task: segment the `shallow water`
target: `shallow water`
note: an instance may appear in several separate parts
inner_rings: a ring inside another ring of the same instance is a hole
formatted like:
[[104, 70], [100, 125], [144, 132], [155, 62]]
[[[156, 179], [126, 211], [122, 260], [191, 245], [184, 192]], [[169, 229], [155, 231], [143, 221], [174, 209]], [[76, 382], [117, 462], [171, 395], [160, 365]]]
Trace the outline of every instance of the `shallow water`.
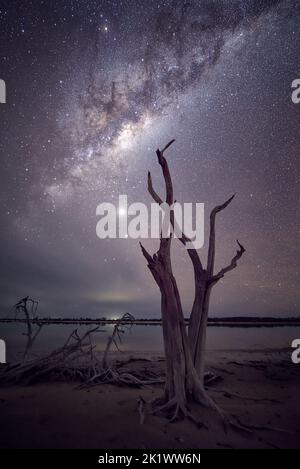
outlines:
[[[207, 333], [207, 349], [214, 350], [249, 350], [267, 349], [265, 348], [277, 349], [290, 348], [292, 340], [296, 338], [300, 338], [300, 327], [291, 326], [273, 327], [252, 327], [248, 328], [240, 327], [230, 328], [232, 327], [209, 327]], [[122, 341], [119, 345], [120, 349], [124, 351], [140, 351], [163, 352], [162, 330], [161, 326], [141, 325], [134, 325], [130, 330], [123, 328]], [[76, 326], [80, 335], [95, 326], [54, 325], [44, 325], [33, 347], [33, 352], [37, 354], [48, 352], [63, 345]], [[20, 357], [24, 349], [26, 338], [24, 334], [26, 331], [25, 324], [0, 324], [0, 338], [5, 340], [7, 349], [7, 361], [11, 361]], [[104, 348], [108, 337], [113, 331], [113, 325], [107, 325], [100, 328], [102, 332], [93, 335], [93, 339], [99, 351]]]

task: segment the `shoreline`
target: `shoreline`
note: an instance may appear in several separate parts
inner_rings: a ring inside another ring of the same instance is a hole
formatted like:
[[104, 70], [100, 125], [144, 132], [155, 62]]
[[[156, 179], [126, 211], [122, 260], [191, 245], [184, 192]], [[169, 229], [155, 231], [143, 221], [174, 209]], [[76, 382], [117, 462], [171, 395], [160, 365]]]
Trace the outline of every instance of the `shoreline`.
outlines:
[[[73, 318], [71, 319], [63, 318], [65, 319], [53, 318], [37, 318], [39, 317], [31, 319], [31, 324], [46, 325], [103, 325], [101, 326], [108, 325], [125, 325], [162, 326], [162, 319], [154, 320], [142, 320], [137, 319], [128, 321], [129, 320], [105, 319], [77, 319]], [[280, 319], [277, 320], [273, 319], [268, 320], [256, 318], [254, 319], [236, 320], [232, 320], [228, 318], [218, 319], [209, 318], [207, 323], [208, 327], [237, 327], [241, 328], [256, 327], [300, 327], [300, 319], [294, 318], [290, 320]], [[10, 318], [0, 318], [0, 323], [12, 324], [17, 323], [26, 324], [28, 320], [19, 318], [14, 319]], [[189, 325], [189, 319], [185, 318], [186, 325]]]

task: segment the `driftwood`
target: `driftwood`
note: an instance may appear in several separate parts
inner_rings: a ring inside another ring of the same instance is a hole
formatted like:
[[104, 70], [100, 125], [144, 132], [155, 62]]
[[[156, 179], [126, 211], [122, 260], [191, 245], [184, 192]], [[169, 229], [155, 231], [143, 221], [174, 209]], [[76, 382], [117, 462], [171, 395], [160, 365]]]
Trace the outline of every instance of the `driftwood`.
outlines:
[[[132, 315], [126, 314], [121, 318], [119, 323], [114, 326], [113, 334], [109, 336], [107, 342], [102, 359], [100, 354], [95, 352], [95, 346], [92, 339], [94, 334], [105, 331], [100, 330], [99, 326], [89, 330], [80, 336], [77, 329], [70, 334], [63, 346], [47, 355], [38, 358], [11, 364], [1, 368], [0, 375], [0, 386], [6, 386], [18, 384], [27, 385], [43, 381], [56, 380], [80, 381], [79, 387], [90, 387], [107, 383], [139, 387], [156, 384], [160, 384], [164, 382], [160, 377], [150, 377], [146, 379], [134, 373], [130, 373], [122, 369], [123, 363], [109, 365], [108, 356], [113, 343], [119, 351], [118, 341], [121, 342], [121, 334], [125, 332], [124, 328], [130, 329], [131, 325], [121, 327], [121, 322], [125, 319], [129, 322], [134, 319]], [[30, 321], [28, 323], [30, 327]]]
[[5, 385], [22, 384], [27, 385], [52, 378], [85, 379], [90, 376], [91, 371], [95, 365], [95, 358], [93, 352], [93, 346], [91, 342], [91, 335], [99, 330], [99, 327], [88, 331], [80, 337], [76, 329], [74, 330], [64, 345], [58, 349], [45, 356], [5, 366], [1, 371], [0, 378], [0, 384]]

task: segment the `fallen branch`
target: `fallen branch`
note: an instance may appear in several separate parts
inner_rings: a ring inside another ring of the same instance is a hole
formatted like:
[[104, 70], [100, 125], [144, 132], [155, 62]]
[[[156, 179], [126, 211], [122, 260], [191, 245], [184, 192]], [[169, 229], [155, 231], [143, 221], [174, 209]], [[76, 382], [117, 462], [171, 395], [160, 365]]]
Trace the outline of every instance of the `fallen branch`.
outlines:
[[144, 424], [145, 416], [145, 410], [144, 412], [145, 405], [146, 403], [144, 399], [140, 396], [138, 400], [138, 410], [140, 418], [140, 424], [142, 425]]

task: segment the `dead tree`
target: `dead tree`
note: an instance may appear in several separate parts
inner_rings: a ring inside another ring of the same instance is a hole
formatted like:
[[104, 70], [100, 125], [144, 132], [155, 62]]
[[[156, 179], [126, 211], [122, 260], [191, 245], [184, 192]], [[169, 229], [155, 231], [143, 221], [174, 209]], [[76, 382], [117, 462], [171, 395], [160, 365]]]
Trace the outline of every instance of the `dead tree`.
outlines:
[[[130, 323], [134, 322], [134, 317], [129, 313], [125, 313], [117, 322], [113, 329], [113, 331], [112, 335], [108, 337], [107, 343], [103, 354], [102, 364], [102, 368], [105, 370], [108, 369], [108, 355], [110, 351], [111, 346], [114, 344], [117, 350], [119, 350], [118, 342], [122, 343], [121, 334], [123, 334], [125, 330], [120, 327], [122, 323], [122, 322], [127, 321], [129, 322], [129, 329], [133, 326]], [[128, 329], [127, 325], [124, 327]]]
[[[195, 296], [187, 335], [180, 297], [175, 277], [173, 274], [171, 260], [171, 253], [172, 232], [169, 237], [161, 236], [159, 250], [152, 257], [141, 244], [142, 252], [148, 263], [149, 268], [161, 292], [161, 307], [164, 343], [166, 360], [166, 378], [165, 391], [160, 403], [162, 409], [174, 409], [173, 418], [189, 415], [188, 402], [194, 401], [215, 409], [222, 413], [208, 396], [204, 388], [204, 355], [209, 301], [212, 288], [225, 274], [236, 266], [238, 260], [245, 251], [242, 245], [238, 243], [239, 249], [229, 265], [214, 276], [215, 242], [215, 223], [217, 214], [228, 206], [234, 195], [222, 205], [215, 207], [211, 213], [210, 220], [210, 231], [209, 248], [207, 268], [203, 267], [200, 257], [196, 249], [186, 249], [194, 268]], [[166, 202], [162, 199], [154, 189], [150, 172], [148, 174], [148, 190], [154, 201], [160, 205], [166, 203], [170, 208], [170, 220], [174, 230], [175, 221], [172, 206], [174, 202], [172, 181], [167, 161], [164, 156], [164, 152], [175, 140], [171, 140], [162, 151], [157, 150], [158, 163], [161, 167], [166, 187]], [[179, 240], [185, 245], [191, 240], [182, 232]]]
[[[26, 345], [23, 356], [24, 361], [30, 352], [37, 337], [41, 331], [43, 324], [37, 321], [36, 312], [37, 314], [38, 301], [32, 299], [27, 296], [22, 299], [16, 304], [14, 305], [15, 319], [19, 313], [24, 313], [25, 320], [27, 328], [27, 332], [23, 334], [27, 337]], [[37, 328], [34, 333], [33, 326], [32, 322], [34, 319], [36, 324]], [[30, 303], [31, 304], [31, 308], [27, 305]]]

